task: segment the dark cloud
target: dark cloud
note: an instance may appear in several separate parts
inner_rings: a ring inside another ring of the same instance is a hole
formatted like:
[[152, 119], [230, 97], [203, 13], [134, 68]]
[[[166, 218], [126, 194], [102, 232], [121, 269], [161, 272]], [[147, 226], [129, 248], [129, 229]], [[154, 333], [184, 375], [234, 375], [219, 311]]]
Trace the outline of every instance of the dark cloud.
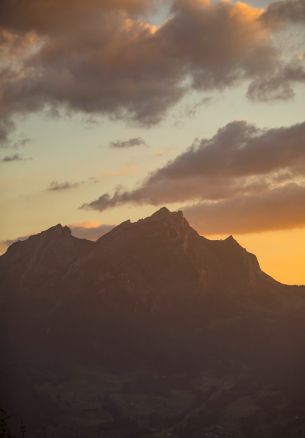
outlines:
[[139, 137], [135, 137], [137, 138], [131, 138], [127, 140], [121, 140], [113, 141], [110, 143], [110, 147], [113, 148], [123, 149], [126, 148], [130, 148], [138, 146], [146, 146], [146, 144], [143, 138]]
[[[18, 149], [22, 148], [26, 146], [30, 143], [30, 138], [22, 136], [16, 139], [14, 139], [12, 135], [15, 129], [15, 122], [9, 117], [4, 116], [0, 121], [0, 149], [10, 147], [14, 149]], [[4, 112], [0, 106], [0, 114]], [[1, 56], [0, 61], [1, 63]], [[1, 77], [0, 82], [1, 84]]]
[[[148, 126], [159, 122], [174, 105], [190, 90], [209, 91], [215, 89], [220, 90], [246, 80], [255, 82], [248, 94], [262, 100], [266, 100], [263, 91], [266, 87], [260, 82], [269, 80], [268, 95], [283, 98], [289, 97], [294, 82], [300, 82], [300, 74], [289, 74], [289, 91], [284, 90], [277, 70], [285, 70], [280, 49], [273, 44], [274, 32], [286, 24], [275, 26], [267, 16], [279, 14], [279, 9], [286, 9], [281, 2], [272, 12], [271, 6], [263, 15], [262, 10], [240, 3], [221, 2], [210, 3], [199, 0], [175, 0], [169, 19], [157, 29], [138, 15], [151, 5], [152, 1], [138, 0], [102, 0], [74, 1], [2, 0], [0, 7], [0, 31], [3, 36], [5, 67], [0, 76], [0, 118], [6, 122], [0, 128], [0, 140], [5, 141], [13, 117], [48, 108], [55, 112], [61, 109], [83, 113], [89, 116], [104, 115], [114, 118], [122, 118]], [[270, 87], [280, 91], [269, 92]], [[296, 16], [290, 13], [290, 21]]]
[[57, 181], [52, 181], [47, 189], [49, 191], [62, 191], [76, 188], [82, 185], [89, 184], [95, 184], [99, 182], [99, 178], [93, 176], [86, 179], [78, 181], [65, 181], [61, 182]]
[[293, 174], [305, 174], [305, 122], [291, 127], [265, 130], [261, 130], [243, 121], [230, 123], [218, 131], [215, 136], [210, 139], [199, 140], [182, 154], [165, 166], [150, 175], [146, 181], [136, 189], [131, 191], [118, 190], [114, 195], [104, 194], [84, 207], [101, 211], [124, 203], [133, 202], [141, 204], [147, 203], [155, 205], [171, 202], [182, 202], [199, 199], [214, 200], [231, 197], [239, 193], [258, 191], [263, 190], [285, 172], [287, 178], [291, 179]]
[[[12, 67], [2, 79], [3, 92], [0, 106], [4, 115], [21, 114], [41, 110], [47, 106], [82, 112], [88, 114], [99, 114], [136, 120], [143, 124], [150, 124], [158, 122], [165, 110], [182, 96], [182, 88], [176, 82], [173, 87], [168, 73], [161, 82], [162, 73], [167, 66], [157, 68], [157, 59], [151, 61], [149, 52], [154, 51], [153, 28], [143, 21], [133, 18], [124, 11], [109, 11], [102, 8], [96, 11], [90, 9], [90, 3], [81, 2], [89, 14], [81, 14], [79, 26], [73, 21], [68, 26], [65, 14], [61, 11], [61, 17], [64, 17], [64, 26], [45, 18], [47, 36], [40, 36], [40, 26], [36, 28], [41, 44], [36, 44], [36, 50], [32, 50], [16, 70]], [[47, 4], [42, 2], [43, 7]]]
[[196, 229], [205, 234], [221, 234], [261, 232], [261, 231], [287, 229], [305, 226], [305, 186], [301, 186], [296, 184], [287, 184], [287, 185], [258, 194], [244, 196], [232, 199], [228, 199], [213, 203], [198, 203], [184, 209], [185, 215]]
[[251, 83], [248, 90], [248, 96], [252, 99], [261, 101], [278, 100], [286, 100], [291, 98], [294, 96], [294, 92], [292, 84], [297, 83], [305, 83], [305, 69], [303, 65], [299, 63], [291, 63], [283, 66], [276, 71], [258, 78]]
[[[170, 203], [194, 203], [198, 205], [187, 210], [194, 215], [196, 211], [206, 212], [212, 224], [213, 215], [221, 214], [232, 208], [237, 215], [242, 213], [244, 207], [245, 222], [260, 204], [262, 214], [264, 205], [274, 206], [272, 217], [272, 207], [267, 215], [270, 221], [263, 227], [261, 218], [256, 229], [271, 228], [272, 219], [279, 227], [284, 226], [285, 220], [290, 224], [288, 217], [295, 216], [294, 225], [305, 220], [300, 209], [292, 207], [303, 200], [305, 188], [305, 123], [275, 129], [261, 130], [243, 121], [230, 123], [218, 131], [215, 136], [209, 139], [198, 140], [182, 154], [168, 164], [154, 172], [136, 189], [129, 191], [119, 189], [113, 195], [103, 194], [97, 199], [82, 207], [102, 211], [106, 209], [128, 203], [160, 205]], [[280, 219], [277, 215], [288, 206], [292, 210]], [[215, 220], [215, 226], [211, 232], [215, 232], [219, 218]], [[285, 205], [284, 196], [290, 197]], [[255, 225], [249, 225], [248, 231]], [[236, 222], [237, 229], [241, 222]], [[241, 230], [247, 230], [244, 225]], [[228, 222], [229, 229], [232, 224]]]
[[72, 189], [78, 187], [80, 184], [80, 182], [70, 182], [66, 181], [64, 182], [52, 181], [49, 186], [47, 190], [50, 191], [62, 191]]
[[[4, 147], [9, 145], [9, 138], [11, 134], [15, 127], [14, 123], [11, 119], [4, 117], [1, 119], [0, 117], [0, 147]], [[0, 84], [1, 82], [1, 77], [0, 79]]]
[[81, 27], [86, 26], [89, 22], [98, 20], [100, 15], [106, 12], [115, 11], [142, 12], [153, 4], [150, 0], [85, 0], [22, 0], [1, 0], [0, 7], [0, 26], [20, 32], [34, 31], [40, 33], [47, 34], [59, 32], [66, 30], [69, 31], [69, 26]]
[[262, 17], [262, 19], [268, 22], [276, 23], [280, 22], [280, 23], [289, 21], [295, 23], [305, 23], [305, 0], [285, 0], [283, 1], [277, 1], [270, 4], [266, 9]]
[[4, 157], [0, 160], [2, 162], [12, 162], [21, 161], [25, 161], [29, 160], [29, 158], [25, 158], [23, 157], [19, 154], [14, 154], [12, 155], [8, 155]]

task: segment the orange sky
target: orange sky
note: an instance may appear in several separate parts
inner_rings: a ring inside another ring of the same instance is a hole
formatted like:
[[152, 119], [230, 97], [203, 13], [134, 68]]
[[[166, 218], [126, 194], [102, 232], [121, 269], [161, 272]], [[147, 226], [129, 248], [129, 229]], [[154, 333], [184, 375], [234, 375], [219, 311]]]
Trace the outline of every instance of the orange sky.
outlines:
[[[277, 280], [283, 283], [295, 285], [305, 284], [305, 228], [299, 229], [248, 234], [234, 235], [235, 239], [250, 252], [254, 253], [257, 257], [262, 270]], [[208, 236], [208, 238], [224, 238], [228, 236]]]

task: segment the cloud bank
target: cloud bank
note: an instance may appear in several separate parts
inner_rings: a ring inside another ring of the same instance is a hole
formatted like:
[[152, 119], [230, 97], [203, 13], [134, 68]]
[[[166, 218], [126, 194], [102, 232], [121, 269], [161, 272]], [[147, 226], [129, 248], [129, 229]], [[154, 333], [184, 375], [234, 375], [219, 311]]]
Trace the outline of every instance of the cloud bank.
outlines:
[[184, 210], [188, 218], [205, 233], [247, 232], [286, 228], [305, 225], [305, 123], [274, 129], [262, 130], [244, 121], [235, 121], [221, 128], [212, 138], [199, 140], [178, 157], [153, 173], [138, 187], [130, 191], [120, 189], [112, 195], [105, 193], [95, 200], [82, 207], [100, 211], [128, 203], [159, 205], [171, 203], [182, 203], [186, 206]]
[[185, 215], [191, 222], [195, 228], [206, 234], [238, 234], [276, 230], [290, 229], [305, 226], [305, 186], [292, 183], [283, 186], [267, 190], [261, 193], [255, 193], [229, 199], [222, 200], [215, 203], [198, 203], [185, 209]]
[[248, 97], [259, 100], [286, 99], [293, 95], [293, 84], [304, 81], [304, 66], [301, 60], [286, 61], [282, 49], [274, 43], [278, 32], [291, 23], [302, 22], [304, 15], [304, 0], [293, 0], [273, 3], [264, 10], [241, 3], [221, 2], [215, 3], [199, 0], [174, 0], [170, 16], [158, 28], [145, 19], [154, 2], [147, 0], [65, 0], [26, 0], [2, 0], [0, 6], [0, 53], [2, 70], [0, 76], [0, 141], [7, 142], [17, 117], [48, 108], [55, 112], [62, 110], [120, 118], [148, 126], [158, 123], [172, 106], [191, 90], [207, 92], [233, 86], [243, 81], [250, 82]]

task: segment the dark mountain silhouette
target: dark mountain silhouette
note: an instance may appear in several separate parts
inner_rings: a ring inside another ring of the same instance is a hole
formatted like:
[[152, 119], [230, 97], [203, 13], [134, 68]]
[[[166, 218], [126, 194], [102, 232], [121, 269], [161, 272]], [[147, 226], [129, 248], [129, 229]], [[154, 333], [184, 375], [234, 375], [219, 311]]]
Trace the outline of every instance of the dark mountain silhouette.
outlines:
[[191, 228], [181, 212], [172, 212], [163, 208], [151, 216], [134, 223], [125, 221], [95, 242], [73, 238], [68, 227], [55, 226], [24, 241], [14, 243], [0, 259], [1, 315], [1, 347], [4, 357], [1, 368], [2, 403], [19, 417], [26, 419], [34, 437], [152, 437], [174, 436], [181, 437], [244, 437], [248, 438], [298, 437], [305, 436], [305, 403], [303, 377], [305, 362], [305, 288], [282, 285], [262, 271], [255, 256], [244, 249], [231, 236], [224, 240], [207, 240]]

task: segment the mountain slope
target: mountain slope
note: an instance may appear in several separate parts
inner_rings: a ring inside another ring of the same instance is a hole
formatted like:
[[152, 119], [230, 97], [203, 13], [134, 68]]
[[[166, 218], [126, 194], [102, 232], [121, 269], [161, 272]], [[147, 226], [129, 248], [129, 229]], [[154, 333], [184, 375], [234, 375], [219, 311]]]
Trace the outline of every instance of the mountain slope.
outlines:
[[[128, 272], [135, 277], [144, 276], [145, 288], [148, 286], [147, 281], [157, 281], [162, 289], [168, 280], [171, 286], [185, 291], [186, 286], [190, 289], [207, 290], [224, 288], [228, 289], [253, 289], [265, 283], [277, 284], [261, 272], [256, 257], [241, 247], [231, 236], [223, 241], [211, 241], [200, 236], [188, 224], [181, 212], [173, 213], [163, 208], [150, 217], [135, 223], [126, 221], [102, 237], [95, 243], [73, 237], [69, 228], [58, 225], [25, 241], [14, 243], [0, 259], [1, 272], [6, 271], [7, 276], [22, 278], [26, 282], [41, 278], [41, 282], [47, 283], [51, 277], [66, 275], [71, 271], [71, 276], [84, 272], [91, 280], [107, 267], [111, 267], [121, 272]], [[94, 279], [95, 284], [100, 279]]]
[[66, 272], [76, 259], [90, 250], [94, 244], [86, 240], [74, 238], [71, 234], [71, 230], [65, 226], [57, 225], [45, 231], [31, 237], [24, 241], [19, 241], [12, 244], [4, 255], [0, 259], [0, 282], [5, 282], [12, 283], [14, 290], [43, 286], [50, 282], [56, 280]]
[[[0, 310], [1, 348], [4, 354], [1, 370], [2, 402], [16, 413], [21, 412], [29, 420], [34, 436], [91, 437], [164, 436], [168, 433], [183, 437], [214, 436], [231, 436], [251, 438], [296, 437], [305, 431], [305, 403], [304, 408], [304, 428], [285, 420], [282, 425], [276, 419], [268, 430], [264, 409], [256, 404], [270, 392], [276, 394], [269, 414], [279, 419], [286, 408], [303, 415], [302, 387], [299, 383], [305, 366], [305, 292], [303, 287], [291, 287], [280, 284], [261, 271], [256, 257], [245, 250], [231, 236], [223, 241], [207, 240], [191, 228], [181, 212], [173, 212], [163, 208], [151, 216], [134, 223], [127, 220], [95, 242], [75, 239], [68, 228], [58, 225], [27, 240], [13, 244], [0, 259]], [[249, 407], [244, 414], [239, 400], [246, 397]], [[63, 420], [54, 427], [54, 421], [59, 415]], [[35, 415], [39, 406], [42, 417]], [[289, 432], [281, 435], [281, 428]]]
[[261, 273], [256, 258], [245, 251], [231, 238], [217, 242], [210, 241], [198, 235], [188, 224], [181, 212], [171, 213], [164, 207], [150, 217], [135, 223], [126, 222], [101, 238], [94, 249], [88, 256], [86, 263], [91, 266], [91, 274], [95, 267], [98, 260], [114, 258], [116, 267], [118, 263], [123, 271], [134, 270], [138, 274], [143, 271], [143, 275], [152, 278], [144, 278], [154, 282], [158, 281], [161, 288], [166, 284], [181, 290], [185, 293], [187, 289], [207, 290], [213, 288], [221, 288], [225, 282], [227, 288], [247, 288], [255, 286], [261, 277]]

